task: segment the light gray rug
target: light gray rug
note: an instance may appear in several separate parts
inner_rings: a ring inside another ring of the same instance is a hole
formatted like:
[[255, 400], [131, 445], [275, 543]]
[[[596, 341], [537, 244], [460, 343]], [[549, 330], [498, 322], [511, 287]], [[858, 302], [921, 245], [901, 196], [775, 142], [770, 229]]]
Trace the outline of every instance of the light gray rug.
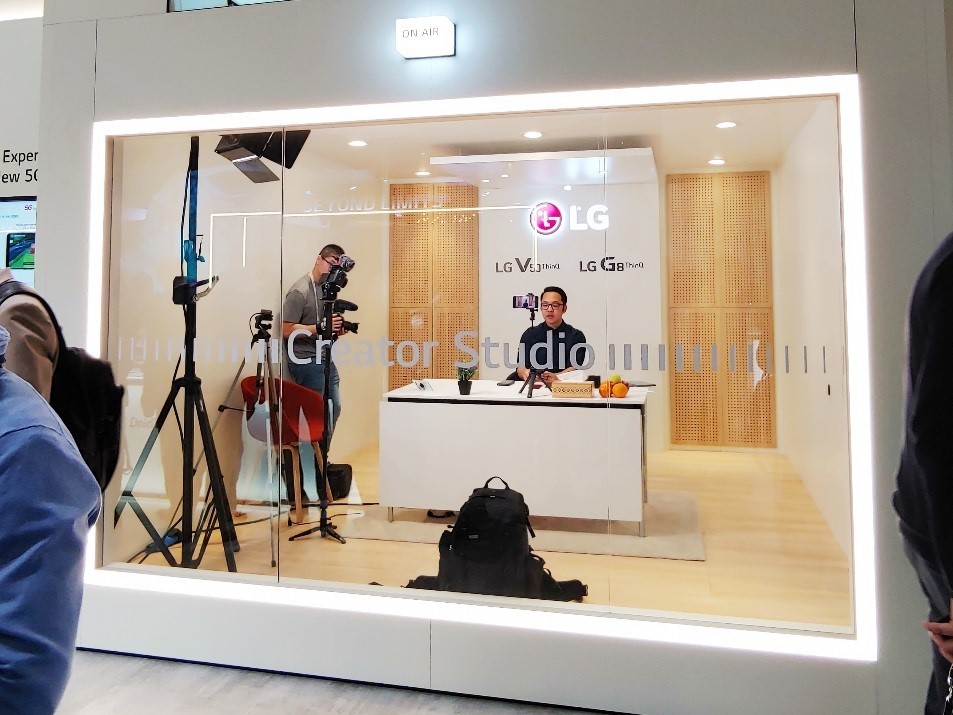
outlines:
[[[529, 540], [534, 551], [597, 554], [701, 561], [706, 559], [695, 500], [692, 496], [674, 493], [652, 492], [645, 507], [646, 536], [638, 538], [636, 522], [610, 522], [591, 520], [530, 516], [537, 538]], [[388, 523], [386, 507], [370, 506], [335, 519], [337, 531], [346, 538], [384, 540], [436, 544], [442, 533], [454, 518], [429, 518], [424, 510], [395, 508], [394, 521]]]

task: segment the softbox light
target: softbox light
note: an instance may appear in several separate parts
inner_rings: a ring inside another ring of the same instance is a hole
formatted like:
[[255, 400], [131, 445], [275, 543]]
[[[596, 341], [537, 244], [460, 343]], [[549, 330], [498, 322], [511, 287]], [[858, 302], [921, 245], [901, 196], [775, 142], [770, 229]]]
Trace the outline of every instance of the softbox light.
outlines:
[[293, 130], [285, 132], [262, 132], [226, 135], [222, 136], [214, 152], [229, 160], [254, 183], [263, 183], [280, 179], [261, 159], [267, 159], [287, 169], [292, 168], [311, 130]]

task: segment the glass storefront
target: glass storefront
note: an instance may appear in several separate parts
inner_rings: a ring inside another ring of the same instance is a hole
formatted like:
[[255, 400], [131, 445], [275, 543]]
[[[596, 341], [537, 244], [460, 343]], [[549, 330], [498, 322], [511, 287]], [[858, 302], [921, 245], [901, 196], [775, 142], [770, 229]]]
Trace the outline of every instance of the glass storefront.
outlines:
[[[572, 583], [544, 592], [510, 581], [506, 604], [836, 633], [853, 632], [850, 463], [841, 177], [837, 98], [819, 97], [384, 122], [118, 137], [113, 140], [107, 353], [127, 391], [122, 468], [108, 491], [102, 563], [235, 571], [250, 578], [500, 604], [483, 562], [456, 564], [450, 528], [471, 492], [497, 476], [525, 497], [534, 533], [528, 543], [557, 582], [580, 581], [587, 589], [582, 599], [562, 600]], [[194, 382], [184, 346], [194, 317]], [[319, 311], [343, 316], [327, 328], [314, 318]]]

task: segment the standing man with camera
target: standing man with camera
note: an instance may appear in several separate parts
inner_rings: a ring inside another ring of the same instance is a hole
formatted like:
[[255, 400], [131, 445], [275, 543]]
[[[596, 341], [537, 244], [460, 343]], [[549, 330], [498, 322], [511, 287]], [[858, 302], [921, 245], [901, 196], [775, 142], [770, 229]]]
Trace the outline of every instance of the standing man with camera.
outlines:
[[[341, 413], [340, 380], [338, 370], [331, 360], [323, 362], [319, 343], [322, 335], [321, 327], [324, 317], [325, 286], [335, 266], [342, 264], [342, 258], [348, 260], [341, 245], [329, 244], [322, 248], [311, 271], [298, 279], [286, 293], [282, 310], [282, 336], [287, 343], [288, 368], [294, 382], [324, 395], [325, 370], [330, 370], [329, 392], [327, 396], [331, 409], [328, 431], [329, 441]], [[332, 334], [337, 337], [347, 332], [343, 317], [336, 313], [330, 316]]]

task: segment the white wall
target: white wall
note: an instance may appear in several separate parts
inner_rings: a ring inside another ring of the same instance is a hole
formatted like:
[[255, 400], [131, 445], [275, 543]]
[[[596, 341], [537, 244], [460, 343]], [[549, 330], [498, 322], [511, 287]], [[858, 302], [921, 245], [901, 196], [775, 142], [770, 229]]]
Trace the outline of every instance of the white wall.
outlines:
[[[562, 227], [551, 236], [537, 236], [531, 229], [525, 209], [482, 212], [480, 222], [480, 340], [490, 337], [497, 343], [508, 343], [511, 363], [516, 361], [521, 333], [530, 326], [528, 311], [511, 309], [511, 297], [531, 292], [537, 295], [548, 285], [561, 286], [569, 297], [565, 322], [583, 331], [594, 352], [595, 362], [588, 372], [606, 379], [615, 372], [627, 379], [660, 383], [657, 346], [664, 343], [661, 322], [661, 279], [664, 268], [660, 256], [658, 184], [656, 180], [633, 184], [577, 185], [567, 192], [560, 186], [533, 186], [497, 191], [488, 199], [496, 206], [533, 206], [546, 200], [558, 205], [563, 215]], [[647, 408], [648, 449], [655, 452], [664, 448], [664, 393], [654, 387]], [[607, 206], [609, 226], [606, 230], [580, 229], [589, 207]], [[499, 368], [487, 369], [481, 349], [481, 375], [498, 380], [513, 371], [503, 365], [501, 346], [492, 351]], [[623, 263], [622, 270], [607, 271], [600, 266], [603, 258], [613, 257], [613, 264]], [[570, 228], [570, 209], [573, 205], [580, 207], [577, 230]], [[649, 346], [648, 369], [642, 370], [642, 344]], [[527, 261], [541, 268], [537, 271], [519, 269]], [[541, 312], [536, 313], [536, 326], [543, 320]], [[611, 363], [609, 345], [616, 346]], [[628, 363], [624, 346], [630, 346]]]
[[[39, 193], [38, 164], [40, 101], [40, 70], [42, 50], [42, 19], [34, 18], [5, 21], [0, 21], [0, 65], [5, 68], [5, 84], [3, 110], [0, 114], [0, 197], [35, 196]], [[14, 275], [18, 280], [34, 283], [34, 270], [16, 270]], [[0, 232], [0, 267], [6, 266], [6, 232]], [[26, 6], [0, 6], [0, 20], [4, 11], [13, 12], [27, 11]], [[43, 246], [40, 240], [37, 245], [38, 257], [37, 266], [42, 270]]]
[[[775, 340], [775, 375], [777, 380], [779, 449], [788, 456], [845, 553], [851, 554], [850, 492], [849, 479], [842, 478], [849, 473], [845, 331], [843, 286], [844, 278], [836, 105], [833, 100], [820, 106], [788, 148], [776, 173], [777, 231], [774, 242]], [[806, 370], [804, 359], [805, 346], [808, 354]]]
[[[732, 79], [859, 72], [861, 79], [872, 323], [874, 458], [878, 585], [879, 661], [871, 665], [742, 651], [710, 653], [695, 646], [653, 644], [603, 631], [601, 635], [547, 634], [521, 623], [496, 630], [435, 619], [429, 623], [431, 641], [408, 644], [393, 666], [379, 660], [332, 674], [387, 681], [398, 664], [433, 658], [430, 686], [642, 712], [749, 712], [769, 701], [775, 711], [918, 713], [928, 666], [926, 638], [919, 628], [924, 603], [899, 549], [889, 499], [899, 442], [903, 310], [914, 275], [930, 249], [953, 222], [949, 119], [942, 6], [939, 0], [819, 0], [807, 3], [743, 0], [714, 4], [680, 1], [576, 3], [569, 0], [495, 0], [481, 3], [434, 1], [285, 3], [164, 16], [157, 0], [153, 16], [47, 26], [44, 33], [42, 147], [46, 157], [43, 200], [57, 211], [40, 218], [40, 228], [63, 249], [43, 290], [70, 306], [63, 314], [68, 333], [83, 334], [86, 281], [73, 259], [87, 244], [90, 122], [98, 119], [335, 104]], [[187, 613], [180, 638], [163, 637], [164, 599], [151, 598], [148, 590], [120, 592], [107, 586], [90, 587], [81, 637], [85, 646], [143, 650], [156, 655], [216, 659], [251, 665], [249, 654], [227, 646], [213, 652], [203, 644], [226, 643], [237, 621], [256, 622], [256, 604], [209, 596], [183, 598], [175, 614]], [[451, 14], [460, 27], [457, 58], [418, 62], [397, 61], [391, 43], [396, 16]], [[469, 652], [493, 654], [494, 678], [451, 672], [445, 648], [458, 648], [465, 633]], [[118, 610], [155, 614], [156, 623], [116, 632]], [[124, 0], [101, 0], [90, 7], [90, 18], [120, 13]], [[256, 667], [271, 667], [283, 646], [255, 648]], [[79, 4], [72, 0], [46, 0], [50, 19]], [[335, 622], [335, 611], [307, 610], [315, 627]], [[247, 51], [246, 37], [259, 37], [267, 53]], [[378, 637], [385, 644], [399, 636], [390, 630]], [[338, 649], [349, 649], [347, 638], [337, 638]], [[593, 680], [599, 673], [613, 676], [609, 682]], [[404, 623], [399, 614], [383, 621]]]

